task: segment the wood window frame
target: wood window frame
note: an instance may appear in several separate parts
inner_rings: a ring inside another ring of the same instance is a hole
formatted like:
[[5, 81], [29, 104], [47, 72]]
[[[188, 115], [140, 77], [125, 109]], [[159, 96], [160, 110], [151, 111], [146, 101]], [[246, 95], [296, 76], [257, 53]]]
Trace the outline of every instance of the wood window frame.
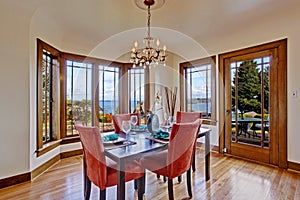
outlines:
[[203, 124], [216, 125], [216, 74], [216, 56], [211, 56], [209, 57], [203, 58], [191, 61], [184, 62], [179, 64], [180, 68], [180, 110], [185, 111], [186, 111], [186, 91], [185, 87], [187, 83], [186, 84], [185, 75], [185, 69], [193, 67], [193, 66], [197, 66], [206, 64], [210, 64], [211, 66], [211, 78], [210, 76], [211, 82], [211, 118], [209, 119], [203, 119]]
[[[60, 62], [60, 51], [48, 44], [37, 38], [37, 138], [37, 149], [36, 151], [38, 156], [42, 155], [58, 146], [60, 139], [59, 120], [57, 116], [54, 119], [58, 125], [58, 129], [52, 134], [54, 135], [50, 142], [49, 142], [45, 144], [43, 141], [43, 101], [42, 97], [43, 89], [42, 85], [43, 83], [42, 77], [43, 59], [43, 50], [46, 50], [48, 52], [57, 59], [58, 65]], [[59, 100], [59, 96], [55, 96], [55, 100]], [[60, 91], [55, 91], [52, 93], [57, 93]], [[61, 90], [58, 88], [56, 88], [56, 90]]]

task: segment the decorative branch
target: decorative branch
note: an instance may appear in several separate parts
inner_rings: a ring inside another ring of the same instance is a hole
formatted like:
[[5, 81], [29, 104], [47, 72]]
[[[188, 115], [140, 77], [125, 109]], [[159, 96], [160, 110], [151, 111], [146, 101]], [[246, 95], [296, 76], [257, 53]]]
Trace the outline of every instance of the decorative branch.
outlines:
[[[168, 89], [169, 88], [165, 87], [165, 93], [167, 105], [167, 111], [169, 115], [170, 113], [170, 116], [174, 116], [175, 112], [175, 109], [177, 97], [177, 86], [176, 88], [175, 86], [173, 91]], [[169, 93], [170, 90], [170, 95]]]

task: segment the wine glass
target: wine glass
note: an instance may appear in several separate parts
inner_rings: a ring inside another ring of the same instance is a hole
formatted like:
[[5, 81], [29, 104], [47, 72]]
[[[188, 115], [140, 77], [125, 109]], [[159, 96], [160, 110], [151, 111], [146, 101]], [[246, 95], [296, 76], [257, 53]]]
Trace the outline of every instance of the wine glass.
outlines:
[[130, 118], [131, 123], [133, 126], [134, 129], [135, 127], [136, 126], [138, 121], [138, 117], [136, 115], [132, 115]]
[[131, 129], [131, 121], [129, 120], [126, 120], [122, 121], [122, 130], [126, 135], [126, 141], [122, 144], [130, 144], [130, 142], [128, 140], [127, 136], [129, 133]]

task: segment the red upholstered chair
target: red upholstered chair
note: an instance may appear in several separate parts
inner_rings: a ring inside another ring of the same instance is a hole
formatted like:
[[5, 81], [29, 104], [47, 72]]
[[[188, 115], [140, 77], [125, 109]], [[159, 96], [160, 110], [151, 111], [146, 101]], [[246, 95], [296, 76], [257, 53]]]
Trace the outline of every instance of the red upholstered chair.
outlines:
[[130, 120], [130, 118], [132, 115], [136, 115], [138, 118], [137, 126], [141, 125], [140, 124], [140, 120], [139, 115], [138, 113], [130, 113], [128, 114], [116, 114], [112, 116], [113, 123], [115, 128], [115, 132], [118, 133], [122, 131], [122, 121], [126, 120]]
[[140, 160], [142, 166], [147, 169], [155, 173], [163, 176], [168, 177], [168, 187], [169, 199], [174, 199], [173, 190], [173, 183], [172, 179], [181, 175], [187, 171], [187, 181], [188, 193], [190, 197], [192, 197], [191, 180], [191, 174], [190, 170], [192, 162], [192, 158], [194, 150], [194, 147], [198, 133], [199, 128], [201, 124], [201, 120], [199, 119], [192, 123], [179, 123], [173, 124], [172, 129], [170, 136], [170, 140], [168, 144], [168, 150], [158, 153], [155, 155], [145, 157]]
[[193, 122], [198, 119], [200, 118], [201, 120], [202, 114], [199, 112], [191, 112], [177, 111], [176, 118], [176, 122], [179, 123], [188, 123]]
[[[188, 123], [193, 122], [198, 119], [201, 119], [202, 115], [200, 112], [191, 112], [177, 111], [176, 118], [176, 122], [179, 123]], [[195, 142], [195, 147], [194, 151], [192, 167], [193, 172], [194, 172], [196, 168], [195, 165], [195, 156], [196, 144]], [[199, 126], [199, 130], [200, 132], [200, 128]]]
[[[84, 173], [84, 193], [85, 199], [89, 199], [91, 190], [91, 183], [99, 187], [100, 191], [100, 198], [101, 200], [106, 198], [106, 187], [113, 186], [117, 184], [117, 163], [110, 159], [105, 157], [103, 144], [100, 132], [97, 127], [86, 127], [82, 126], [77, 122], [75, 126], [79, 133], [84, 155], [83, 159], [84, 167], [83, 166]], [[145, 174], [143, 169], [138, 162], [135, 161], [126, 163], [125, 170], [125, 181], [137, 180], [138, 191], [138, 195], [139, 199], [143, 199], [144, 188]]]

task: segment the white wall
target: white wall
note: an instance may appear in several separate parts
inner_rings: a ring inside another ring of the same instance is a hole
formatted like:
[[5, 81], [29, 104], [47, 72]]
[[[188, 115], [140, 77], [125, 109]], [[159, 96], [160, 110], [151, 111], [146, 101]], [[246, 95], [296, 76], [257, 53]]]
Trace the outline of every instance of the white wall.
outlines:
[[0, 134], [1, 138], [0, 143], [0, 178], [21, 174], [29, 171], [29, 127], [30, 123], [29, 106], [29, 38], [28, 36], [29, 28], [28, 12], [16, 14], [12, 12], [12, 7], [9, 1], [5, 1], [1, 3], [0, 12], [0, 22], [1, 26], [0, 37], [0, 106]]

